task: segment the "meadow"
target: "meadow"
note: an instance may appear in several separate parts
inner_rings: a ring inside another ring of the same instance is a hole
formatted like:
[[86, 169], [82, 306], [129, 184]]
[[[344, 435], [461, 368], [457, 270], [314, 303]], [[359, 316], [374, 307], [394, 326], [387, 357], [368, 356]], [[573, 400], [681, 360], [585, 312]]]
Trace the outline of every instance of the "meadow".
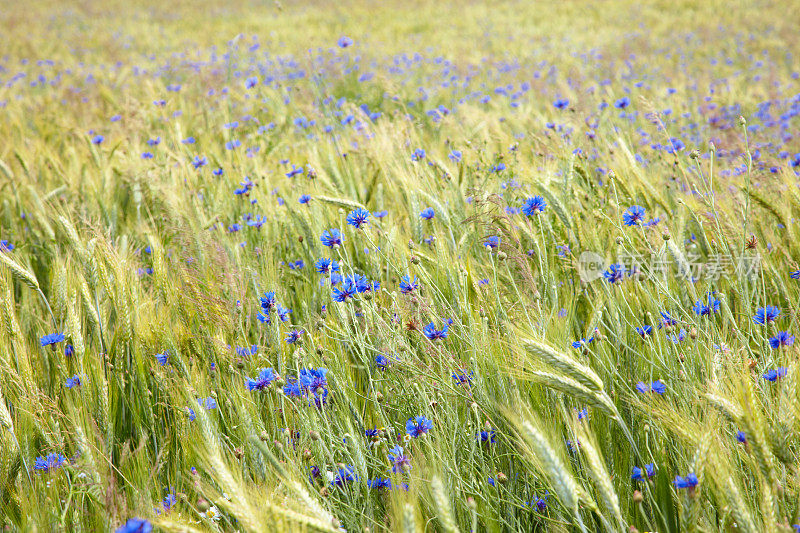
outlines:
[[795, 340], [800, 292], [800, 38], [791, 1], [655, 1], [341, 2], [36, 1], [3, 3], [0, 13], [0, 521], [5, 531], [148, 532], [240, 531], [565, 532], [800, 532], [800, 368]]

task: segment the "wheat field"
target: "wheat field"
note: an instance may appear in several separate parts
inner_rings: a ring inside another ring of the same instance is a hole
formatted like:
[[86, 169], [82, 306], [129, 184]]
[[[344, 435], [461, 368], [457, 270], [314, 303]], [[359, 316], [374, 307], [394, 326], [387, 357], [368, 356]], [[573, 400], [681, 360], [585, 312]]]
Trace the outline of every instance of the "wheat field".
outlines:
[[0, 484], [0, 522], [6, 531], [148, 531], [657, 532], [800, 532], [800, 369], [793, 335], [798, 331], [800, 176], [800, 44], [796, 6], [784, 1], [476, 1], [210, 2], [8, 0], [0, 5]]

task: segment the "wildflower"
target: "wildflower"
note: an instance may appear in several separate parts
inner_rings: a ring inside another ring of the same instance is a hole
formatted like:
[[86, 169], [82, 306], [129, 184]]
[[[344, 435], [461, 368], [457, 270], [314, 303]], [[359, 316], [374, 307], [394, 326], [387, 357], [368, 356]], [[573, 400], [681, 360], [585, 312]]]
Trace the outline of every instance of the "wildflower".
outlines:
[[298, 201], [299, 201], [300, 204], [307, 204], [310, 202], [311, 198], [311, 196], [307, 194], [304, 194], [300, 196]]
[[337, 43], [340, 48], [346, 48], [352, 45], [354, 41], [350, 38], [346, 36], [343, 36], [338, 39]]
[[74, 353], [74, 346], [71, 344], [66, 344], [64, 349], [64, 353], [65, 357], [71, 357]]
[[315, 263], [315, 268], [316, 272], [323, 274], [328, 274], [334, 272], [338, 272], [340, 268], [338, 262], [334, 260], [326, 258], [319, 258]]
[[284, 340], [288, 344], [293, 344], [297, 342], [300, 338], [300, 336], [305, 332], [301, 329], [294, 329], [287, 333], [287, 335]]
[[645, 394], [649, 392], [654, 392], [658, 394], [664, 394], [666, 387], [664, 383], [660, 380], [656, 380], [656, 381], [649, 385], [641, 381], [636, 384], [636, 390], [640, 393]]
[[767, 324], [772, 322], [776, 320], [780, 313], [780, 309], [778, 307], [770, 305], [765, 306], [767, 307], [761, 307], [757, 309], [756, 313], [752, 318], [755, 323], [761, 325]]
[[104, 136], [102, 135], [97, 135], [92, 138], [92, 143], [96, 145], [97, 145], [101, 144], [104, 140]]
[[191, 163], [192, 163], [193, 168], [198, 169], [206, 165], [208, 162], [206, 157], [195, 156]]
[[739, 430], [738, 430], [736, 434], [736, 440], [740, 443], [746, 443], [747, 439], [746, 440], [746, 435], [743, 431]]
[[380, 210], [382, 211], [373, 212], [372, 214], [374, 217], [379, 219], [384, 218], [389, 215], [387, 210]]
[[767, 381], [774, 382], [781, 378], [785, 377], [788, 369], [785, 367], [779, 367], [776, 369], [771, 369], [766, 372], [762, 377]]
[[521, 210], [525, 215], [530, 217], [543, 212], [547, 205], [543, 197], [536, 195], [538, 196], [531, 197], [525, 200], [521, 207]]
[[630, 105], [630, 98], [626, 96], [624, 97], [619, 99], [615, 101], [614, 106], [616, 108], [620, 109], [624, 109]]
[[196, 414], [194, 410], [190, 407], [187, 407], [186, 410], [190, 421], [194, 421], [196, 418]]
[[475, 372], [470, 371], [468, 375], [465, 369], [452, 373], [452, 377], [457, 384], [462, 385], [470, 385]]
[[206, 410], [216, 409], [218, 406], [216, 400], [210, 396], [204, 399], [202, 398], [197, 398], [197, 402], [201, 407], [205, 407]]
[[279, 304], [277, 306], [277, 313], [279, 318], [282, 322], [286, 322], [288, 320], [289, 316], [288, 315], [293, 311], [290, 309], [286, 308]]
[[378, 354], [375, 358], [375, 363], [377, 367], [381, 370], [385, 370], [388, 366], [392, 364], [392, 359], [382, 354]]
[[434, 218], [435, 214], [435, 212], [432, 207], [428, 207], [421, 211], [419, 215], [422, 218], [426, 220], [430, 220]]
[[165, 350], [165, 352], [154, 355], [157, 361], [161, 366], [165, 366], [168, 362], [169, 354]]
[[447, 332], [449, 328], [449, 325], [445, 324], [441, 330], [437, 330], [432, 322], [427, 325], [423, 328], [423, 333], [429, 340], [433, 341], [438, 339], [442, 339], [447, 337]]
[[276, 307], [276, 301], [274, 292], [266, 292], [260, 299], [260, 304], [263, 311], [267, 314]]
[[720, 308], [720, 302], [718, 299], [714, 298], [712, 294], [708, 294], [707, 301], [699, 300], [696, 302], [693, 308], [694, 312], [699, 316], [703, 316], [712, 314], [718, 312]]
[[565, 98], [557, 98], [557, 99], [553, 101], [553, 106], [558, 109], [562, 109], [566, 108], [569, 104], [569, 100]]
[[340, 246], [342, 244], [341, 235], [338, 229], [332, 228], [334, 229], [327, 230], [322, 233], [320, 240], [324, 246], [332, 248], [336, 246]]
[[304, 389], [315, 393], [323, 389], [327, 389], [328, 385], [326, 374], [329, 371], [325, 368], [319, 367], [321, 368], [305, 368], [300, 370], [299, 375], [299, 385]]
[[401, 279], [399, 286], [400, 290], [402, 294], [410, 294], [419, 287], [416, 276], [412, 280], [408, 274]]
[[417, 438], [428, 433], [432, 429], [433, 425], [432, 421], [423, 416], [417, 416], [417, 417], [409, 419], [406, 424], [406, 433], [413, 438]]
[[81, 384], [80, 376], [76, 374], [72, 377], [68, 378], [65, 382], [65, 386], [67, 389], [71, 389], [75, 387], [80, 386]]
[[9, 252], [13, 250], [16, 247], [7, 240], [0, 240], [0, 252]]
[[356, 284], [352, 277], [347, 277], [340, 287], [334, 287], [332, 294], [333, 300], [340, 303], [345, 302], [349, 299], [352, 298], [359, 292]]
[[583, 338], [575, 341], [570, 345], [574, 348], [580, 348], [591, 343], [595, 340], [593, 336], [588, 338]]
[[645, 210], [642, 206], [635, 205], [628, 208], [623, 214], [623, 221], [626, 226], [634, 226], [638, 224], [643, 221], [645, 214]]
[[332, 484], [341, 486], [346, 482], [356, 481], [358, 478], [352, 465], [346, 465], [345, 467], [339, 468], [337, 473], [333, 479]]
[[48, 346], [52, 346], [65, 340], [65, 335], [62, 333], [53, 333], [43, 336], [40, 341], [42, 347]]
[[455, 150], [454, 150], [449, 153], [448, 158], [452, 161], [456, 163], [460, 163], [462, 159], [462, 155], [461, 151]]
[[641, 480], [645, 479], [645, 475], [648, 479], [655, 475], [655, 465], [652, 463], [645, 465], [644, 470], [637, 466], [633, 466], [631, 478], [634, 480]]
[[488, 236], [484, 241], [484, 246], [491, 249], [497, 249], [499, 246], [500, 242], [500, 238], [497, 236]]
[[676, 476], [673, 482], [676, 488], [681, 489], [693, 489], [697, 486], [698, 482], [697, 476], [693, 473], [690, 473], [685, 476], [686, 477]]
[[547, 508], [547, 499], [550, 494], [546, 491], [543, 497], [538, 497], [533, 499], [526, 504], [532, 507], [536, 507], [538, 512], [543, 513]]
[[45, 456], [40, 456], [36, 458], [34, 465], [34, 469], [46, 473], [61, 468], [67, 461], [63, 455], [56, 453], [52, 453]]
[[644, 326], [635, 328], [638, 334], [644, 338], [644, 337], [648, 335], [652, 335], [652, 326], [648, 325], [644, 325]]
[[793, 345], [795, 337], [787, 332], [781, 331], [768, 340], [772, 349], [777, 349], [783, 346], [789, 346]]
[[170, 510], [176, 505], [177, 501], [177, 500], [174, 494], [168, 494], [168, 495], [164, 497], [163, 502], [162, 504], [165, 511], [169, 511]]
[[365, 225], [370, 214], [366, 209], [358, 208], [348, 214], [346, 218], [348, 224], [353, 226], [358, 229]]
[[425, 150], [418, 148], [413, 152], [412, 157], [411, 156], [412, 161], [418, 161], [425, 158], [426, 154]]
[[678, 325], [678, 320], [672, 316], [669, 312], [663, 311], [660, 313], [662, 318], [659, 322], [658, 327], [660, 329], [663, 327]]
[[217, 507], [212, 505], [206, 510], [203, 514], [206, 518], [212, 521], [216, 522], [220, 521], [221, 517], [221, 513]]
[[793, 270], [795, 271], [790, 271], [790, 273], [789, 275], [791, 279], [800, 279], [800, 270]]
[[388, 457], [392, 464], [392, 471], [396, 473], [407, 473], [412, 469], [411, 461], [411, 457], [404, 452], [404, 448], [398, 445], [397, 445], [388, 452]]
[[139, 518], [129, 518], [125, 524], [116, 529], [115, 533], [150, 533], [154, 530], [152, 524], [147, 520]]
[[614, 284], [618, 283], [622, 281], [625, 270], [624, 266], [620, 264], [613, 264], [609, 266], [607, 271], [603, 272], [603, 276], [608, 283]]
[[246, 379], [246, 385], [250, 391], [266, 389], [271, 383], [277, 379], [277, 375], [272, 368], [262, 368], [255, 380], [248, 377]]
[[481, 431], [476, 434], [476, 438], [479, 443], [496, 443], [496, 432], [493, 428]]

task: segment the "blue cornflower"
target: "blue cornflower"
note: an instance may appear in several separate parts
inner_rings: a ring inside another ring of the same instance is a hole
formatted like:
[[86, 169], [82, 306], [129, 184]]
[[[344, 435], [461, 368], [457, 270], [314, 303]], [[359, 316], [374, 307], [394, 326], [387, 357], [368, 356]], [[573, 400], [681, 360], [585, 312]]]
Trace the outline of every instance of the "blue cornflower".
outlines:
[[452, 150], [448, 156], [448, 158], [452, 161], [456, 163], [460, 163], [462, 159], [462, 155], [461, 151], [456, 150]]
[[54, 333], [43, 336], [40, 341], [42, 347], [50, 345], [54, 347], [54, 345], [61, 342], [65, 340], [65, 335], [62, 333]]
[[607, 271], [603, 272], [603, 276], [608, 283], [615, 284], [621, 282], [623, 278], [625, 271], [625, 267], [620, 264], [613, 264], [609, 266]]
[[489, 248], [494, 249], [498, 248], [500, 244], [500, 238], [497, 236], [489, 236], [483, 241], [484, 246]]
[[92, 143], [96, 145], [97, 145], [101, 144], [104, 140], [104, 136], [102, 135], [97, 135], [92, 138]]
[[165, 352], [154, 355], [157, 361], [160, 365], [165, 366], [168, 362], [169, 354], [166, 350]]
[[777, 379], [785, 377], [788, 369], [785, 367], [779, 367], [776, 369], [771, 369], [766, 372], [762, 377], [766, 380], [774, 383]]
[[776, 320], [780, 313], [780, 309], [778, 307], [770, 305], [765, 306], [767, 307], [761, 307], [757, 309], [756, 313], [753, 317], [754, 323], [761, 325], [767, 324], [772, 322]]
[[277, 375], [272, 368], [262, 368], [259, 373], [256, 379], [246, 378], [246, 383], [250, 391], [267, 389], [266, 388], [279, 377]]
[[543, 513], [547, 508], [547, 499], [550, 494], [546, 491], [543, 497], [536, 497], [529, 502], [524, 502], [531, 507], [536, 507], [538, 512]]
[[416, 276], [412, 280], [408, 274], [401, 279], [399, 286], [400, 290], [402, 294], [409, 294], [416, 290], [419, 286]]
[[713, 296], [712, 294], [708, 294], [707, 301], [699, 300], [696, 302], [693, 308], [695, 313], [699, 316], [703, 316], [712, 314], [718, 312], [720, 308], [720, 301]]
[[217, 408], [217, 403], [214, 398], [210, 396], [204, 399], [202, 398], [197, 398], [198, 405], [208, 410], [215, 409]]
[[367, 219], [369, 218], [370, 212], [365, 209], [361, 208], [357, 208], [348, 214], [346, 218], [347, 223], [353, 226], [358, 229], [367, 223]]
[[340, 287], [335, 287], [332, 291], [332, 297], [335, 302], [345, 302], [349, 299], [354, 297], [359, 291], [355, 281], [350, 277], [345, 278]]
[[409, 419], [406, 424], [406, 433], [413, 438], [417, 438], [427, 433], [432, 429], [433, 425], [432, 421], [423, 416], [417, 416], [417, 417]]
[[422, 218], [426, 220], [430, 220], [434, 218], [435, 214], [435, 212], [433, 208], [429, 207], [421, 211], [419, 215]]
[[260, 299], [260, 304], [263, 311], [267, 314], [276, 307], [277, 304], [274, 291], [272, 291], [264, 294]]
[[193, 168], [198, 169], [206, 165], [208, 162], [206, 157], [195, 156], [191, 163], [192, 163]]
[[645, 214], [645, 210], [642, 206], [635, 205], [628, 208], [623, 214], [623, 221], [626, 226], [634, 226], [638, 224], [643, 221]]
[[300, 369], [299, 376], [299, 383], [302, 388], [315, 393], [318, 389], [327, 389], [328, 385], [327, 378], [326, 376], [328, 371], [326, 368], [319, 367], [321, 368], [306, 368]]
[[378, 354], [375, 358], [375, 362], [377, 369], [384, 370], [390, 365], [394, 362], [393, 359], [383, 354]]
[[334, 478], [332, 484], [338, 485], [342, 485], [346, 482], [356, 481], [358, 478], [352, 465], [346, 465], [345, 467], [339, 468], [337, 473]]
[[9, 252], [13, 250], [14, 250], [15, 246], [7, 240], [0, 240], [0, 252]]
[[326, 258], [319, 258], [315, 263], [315, 268], [316, 272], [323, 274], [328, 274], [334, 272], [338, 272], [340, 268], [338, 262], [334, 260]]
[[388, 452], [388, 457], [392, 464], [392, 471], [396, 473], [408, 473], [412, 468], [411, 461], [411, 457], [404, 452], [404, 448], [398, 445], [397, 445]]
[[649, 392], [654, 392], [659, 394], [663, 394], [665, 392], [666, 388], [665, 384], [660, 380], [656, 380], [656, 381], [649, 385], [641, 381], [636, 384], [636, 390], [640, 393], [645, 394]]
[[684, 341], [686, 337], [687, 333], [685, 329], [681, 328], [677, 335], [668, 335], [668, 338], [674, 343], [679, 343]]
[[65, 386], [67, 389], [71, 389], [74, 387], [80, 386], [81, 384], [80, 376], [76, 374], [72, 377], [68, 378], [65, 382]]
[[736, 434], [736, 440], [740, 443], [746, 443], [747, 440], [745, 432], [738, 430]]
[[631, 478], [634, 480], [641, 480], [645, 479], [645, 475], [648, 478], [655, 476], [655, 467], [654, 463], [650, 463], [645, 465], [644, 470], [637, 466], [633, 466]]
[[648, 335], [652, 335], [652, 326], [648, 325], [644, 325], [644, 326], [635, 328], [637, 332], [640, 336], [644, 337]]
[[194, 421], [196, 418], [196, 414], [194, 410], [190, 407], [187, 407], [186, 410], [188, 416], [190, 421]]
[[496, 432], [493, 428], [481, 431], [476, 434], [476, 438], [479, 443], [487, 443], [491, 444], [496, 442]]
[[663, 311], [660, 313], [662, 318], [659, 322], [658, 327], [660, 329], [663, 327], [678, 325], [678, 320], [672, 316], [669, 312]]
[[593, 335], [592, 337], [587, 338], [583, 338], [572, 342], [571, 346], [574, 348], [580, 348], [585, 345], [587, 345], [591, 343], [595, 340]]
[[154, 530], [152, 524], [147, 520], [139, 518], [129, 518], [125, 524], [116, 529], [115, 533], [150, 533]]
[[693, 473], [690, 473], [685, 476], [686, 477], [676, 476], [673, 482], [676, 488], [681, 489], [692, 489], [697, 486], [698, 482], [697, 476]]
[[293, 344], [297, 342], [300, 338], [300, 336], [305, 332], [301, 329], [295, 329], [288, 332], [284, 340], [288, 344]]
[[289, 314], [291, 314], [292, 310], [284, 307], [278, 303], [277, 308], [277, 313], [279, 318], [282, 322], [286, 322], [289, 318]]
[[425, 158], [426, 157], [426, 153], [424, 149], [418, 148], [413, 153], [411, 157], [412, 161], [418, 161]]
[[789, 346], [793, 345], [795, 337], [787, 332], [785, 331], [781, 331], [771, 338], [769, 340], [770, 345], [773, 349], [777, 349], [783, 346]]
[[71, 344], [66, 344], [64, 349], [64, 353], [65, 357], [71, 357], [74, 353], [74, 346]]
[[624, 109], [630, 105], [630, 98], [626, 96], [615, 101], [614, 106], [615, 107], [619, 109]]
[[462, 369], [453, 373], [452, 377], [456, 384], [465, 385], [471, 385], [472, 379], [474, 376], [474, 372], [470, 371], [467, 375], [467, 371]]
[[164, 497], [162, 505], [163, 505], [164, 510], [168, 512], [171, 509], [176, 505], [177, 501], [177, 500], [174, 494], [168, 494], [168, 495]]
[[39, 470], [46, 473], [60, 468], [68, 461], [63, 455], [56, 453], [52, 453], [45, 456], [40, 456], [36, 458], [34, 465], [34, 470]]
[[791, 279], [800, 279], [800, 270], [793, 270], [795, 271], [790, 271], [789, 275]]
[[565, 98], [557, 98], [557, 99], [553, 101], [553, 106], [558, 109], [562, 109], [566, 108], [569, 104], [569, 100]]
[[327, 230], [322, 233], [320, 240], [324, 246], [333, 248], [333, 247], [341, 245], [342, 243], [341, 235], [338, 229], [334, 228], [333, 229]]
[[545, 209], [547, 205], [543, 197], [538, 195], [533, 197], [527, 198], [523, 203], [521, 207], [521, 211], [527, 216], [532, 216], [536, 214], [542, 213]]
[[249, 356], [256, 355], [259, 346], [254, 344], [248, 347], [246, 346], [242, 347], [238, 346], [235, 349], [236, 354], [240, 357], [245, 357]]
[[434, 340], [446, 338], [449, 327], [446, 323], [441, 330], [437, 330], [432, 321], [423, 328], [423, 333], [429, 340], [434, 341]]
[[384, 218], [389, 215], [387, 210], [380, 210], [382, 211], [378, 211], [371, 213], [374, 217], [379, 219]]
[[340, 48], [346, 48], [352, 45], [354, 41], [350, 38], [346, 36], [343, 36], [338, 39], [337, 43]]
[[255, 87], [259, 82], [258, 77], [253, 76], [251, 77], [246, 78], [245, 83], [245, 88], [248, 89]]
[[298, 201], [299, 201], [300, 204], [308, 204], [311, 200], [311, 196], [307, 194], [304, 194], [300, 196]]

